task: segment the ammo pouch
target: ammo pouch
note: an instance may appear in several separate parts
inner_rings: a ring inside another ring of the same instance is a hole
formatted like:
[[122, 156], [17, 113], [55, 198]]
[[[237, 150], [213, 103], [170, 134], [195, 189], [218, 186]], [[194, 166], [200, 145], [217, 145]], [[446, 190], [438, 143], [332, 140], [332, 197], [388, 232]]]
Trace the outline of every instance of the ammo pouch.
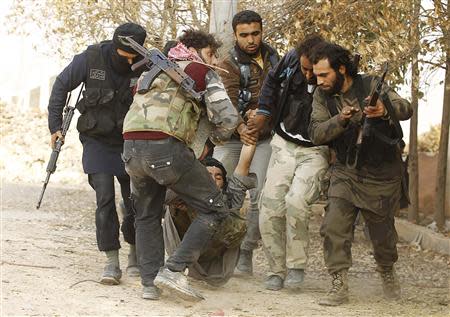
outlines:
[[113, 131], [116, 125], [115, 120], [115, 115], [113, 106], [114, 94], [114, 89], [91, 88], [87, 88], [83, 93], [83, 97], [76, 106], [81, 114], [77, 123], [77, 128], [80, 133], [82, 133], [93, 136], [106, 136]]
[[367, 122], [365, 128], [363, 131], [363, 141], [360, 152], [361, 162], [366, 162], [375, 168], [386, 162], [392, 162], [396, 160], [398, 156], [398, 147], [397, 142], [388, 142], [387, 139], [394, 140], [398, 137], [394, 127], [390, 124], [389, 120], [383, 120], [379, 118], [366, 118]]

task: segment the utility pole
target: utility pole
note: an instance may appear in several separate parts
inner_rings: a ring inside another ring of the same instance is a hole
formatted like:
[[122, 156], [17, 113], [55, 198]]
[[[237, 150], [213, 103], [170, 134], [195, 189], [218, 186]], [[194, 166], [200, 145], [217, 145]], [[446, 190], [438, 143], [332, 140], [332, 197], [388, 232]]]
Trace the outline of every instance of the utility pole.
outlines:
[[228, 52], [233, 45], [234, 41], [234, 37], [232, 27], [232, 20], [233, 16], [237, 13], [238, 0], [212, 0], [210, 15], [210, 21], [209, 32], [215, 34], [217, 38], [223, 42], [223, 45], [220, 50], [221, 56]]

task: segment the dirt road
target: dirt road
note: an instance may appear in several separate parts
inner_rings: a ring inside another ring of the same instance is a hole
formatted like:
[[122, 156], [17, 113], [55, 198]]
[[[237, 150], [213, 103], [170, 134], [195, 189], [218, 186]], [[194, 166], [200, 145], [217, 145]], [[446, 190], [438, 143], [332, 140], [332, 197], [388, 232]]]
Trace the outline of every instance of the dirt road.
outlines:
[[[39, 184], [2, 183], [1, 244], [2, 254], [1, 265], [1, 315], [128, 315], [151, 316], [449, 316], [449, 258], [438, 254], [417, 250], [408, 245], [399, 244], [400, 257], [397, 268], [403, 287], [403, 300], [396, 302], [385, 302], [382, 297], [380, 281], [374, 271], [374, 264], [370, 246], [359, 231], [353, 249], [354, 264], [349, 273], [351, 302], [338, 308], [328, 308], [317, 305], [317, 299], [325, 293], [329, 285], [328, 277], [323, 268], [321, 241], [318, 231], [321, 218], [320, 214], [315, 214], [311, 226], [311, 257], [304, 289], [298, 293], [266, 291], [262, 286], [267, 267], [261, 248], [257, 252], [256, 274], [252, 279], [233, 278], [223, 287], [215, 289], [194, 281], [195, 286], [205, 295], [206, 300], [195, 304], [175, 300], [165, 295], [158, 301], [145, 301], [140, 298], [141, 288], [139, 279], [124, 276], [119, 286], [104, 286], [96, 282], [102, 270], [104, 258], [96, 249], [94, 219], [94, 194], [85, 186], [56, 188], [56, 183], [51, 184], [39, 211], [34, 209], [40, 189]], [[126, 267], [127, 246], [124, 242], [121, 252], [121, 266]]]

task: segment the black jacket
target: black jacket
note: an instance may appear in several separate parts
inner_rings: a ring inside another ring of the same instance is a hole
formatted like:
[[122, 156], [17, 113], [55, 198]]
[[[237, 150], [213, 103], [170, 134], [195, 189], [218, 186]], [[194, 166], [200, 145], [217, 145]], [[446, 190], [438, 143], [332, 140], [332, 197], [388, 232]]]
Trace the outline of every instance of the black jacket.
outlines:
[[[270, 71], [266, 77], [260, 93], [259, 102], [259, 109], [270, 112], [273, 121], [275, 119], [275, 132], [288, 141], [305, 146], [313, 146], [309, 140], [308, 129], [312, 107], [312, 93], [308, 93], [308, 86], [307, 81], [300, 69], [300, 63], [298, 54], [296, 50], [292, 48], [280, 61], [277, 66]], [[293, 135], [300, 135], [303, 140], [289, 136], [280, 126], [281, 122], [284, 126], [286, 131]]]

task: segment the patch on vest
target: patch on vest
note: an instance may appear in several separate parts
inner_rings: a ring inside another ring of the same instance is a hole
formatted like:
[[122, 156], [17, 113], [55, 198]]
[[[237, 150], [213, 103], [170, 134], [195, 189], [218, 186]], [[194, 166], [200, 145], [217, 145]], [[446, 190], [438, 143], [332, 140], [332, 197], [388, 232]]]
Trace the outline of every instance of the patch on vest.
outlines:
[[90, 69], [89, 78], [91, 79], [104, 81], [106, 77], [106, 71], [98, 69]]

